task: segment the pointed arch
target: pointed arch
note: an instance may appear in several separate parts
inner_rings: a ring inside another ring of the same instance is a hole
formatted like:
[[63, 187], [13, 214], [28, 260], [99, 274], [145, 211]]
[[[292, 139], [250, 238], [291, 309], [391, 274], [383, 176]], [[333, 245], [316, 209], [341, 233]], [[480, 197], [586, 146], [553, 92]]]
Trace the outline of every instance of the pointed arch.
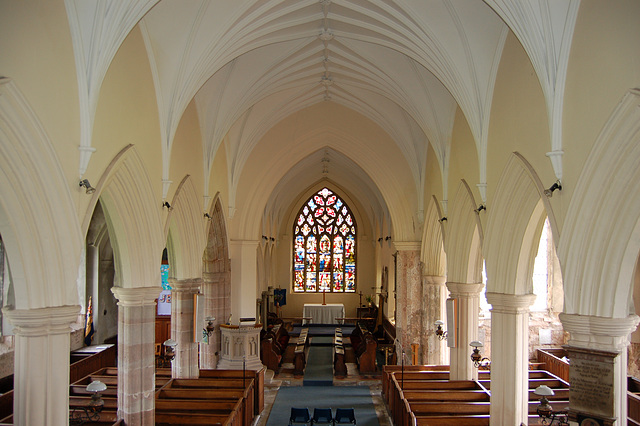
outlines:
[[471, 190], [465, 180], [461, 180], [451, 210], [448, 220], [451, 231], [446, 240], [447, 266], [447, 280], [451, 282], [466, 283], [477, 283], [482, 282], [482, 255], [483, 233], [481, 223], [475, 210], [476, 203]]
[[219, 273], [227, 271], [229, 267], [229, 254], [226, 221], [222, 204], [219, 195], [216, 195], [209, 212], [211, 218], [208, 225], [206, 241], [206, 245], [203, 258], [204, 264], [204, 272], [211, 273]]
[[640, 89], [635, 89], [627, 92], [608, 120], [593, 147], [579, 178], [567, 212], [566, 220], [558, 249], [558, 256], [564, 267], [565, 293], [565, 313], [620, 318], [626, 318], [633, 311], [633, 276], [640, 247], [640, 195], [636, 184], [640, 181]]
[[99, 192], [105, 215], [113, 249], [116, 268], [117, 281], [125, 288], [161, 286], [160, 269], [161, 257], [165, 244], [160, 213], [161, 205], [154, 197], [153, 187], [140, 157], [134, 145], [129, 145], [117, 154], [106, 170], [96, 187]]
[[520, 295], [532, 293], [532, 284], [533, 266], [545, 217], [549, 217], [550, 226], [556, 242], [557, 224], [549, 200], [544, 194], [544, 187], [536, 172], [527, 160], [519, 152], [514, 152], [510, 157], [502, 173], [495, 191], [495, 198], [488, 213], [487, 228], [487, 239], [485, 243], [485, 255], [488, 280], [487, 285], [487, 292]]
[[[76, 283], [82, 248], [82, 235], [67, 180], [62, 171], [50, 140], [36, 115], [16, 85], [8, 78], [0, 78], [0, 180], [7, 184], [0, 185], [0, 231], [9, 263], [15, 292], [16, 309], [28, 309], [79, 304]], [[76, 182], [76, 190], [80, 190]]]
[[440, 220], [442, 216], [437, 199], [433, 195], [429, 202], [425, 216], [421, 258], [424, 265], [423, 274], [433, 276], [446, 276], [446, 254], [444, 250], [444, 242], [445, 238], [444, 227]]
[[168, 247], [172, 274], [172, 278], [181, 279], [197, 278], [202, 276], [202, 268], [201, 255], [205, 248], [205, 232], [203, 224], [205, 220], [200, 204], [200, 200], [190, 175], [186, 175], [180, 183], [171, 203], [173, 209], [169, 213], [165, 227], [167, 236], [171, 234], [172, 247]]

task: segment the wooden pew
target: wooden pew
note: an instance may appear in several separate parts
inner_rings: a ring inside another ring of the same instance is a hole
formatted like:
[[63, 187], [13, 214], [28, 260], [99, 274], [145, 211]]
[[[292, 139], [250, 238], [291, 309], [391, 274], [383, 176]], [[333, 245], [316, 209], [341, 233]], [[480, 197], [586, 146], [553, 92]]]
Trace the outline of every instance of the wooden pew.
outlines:
[[262, 363], [269, 369], [275, 372], [277, 372], [290, 339], [289, 335], [283, 324], [276, 324], [268, 329], [261, 337], [260, 348], [260, 354]]
[[376, 357], [377, 343], [371, 332], [364, 327], [363, 323], [358, 323], [349, 337], [355, 354], [358, 366], [361, 373], [371, 373], [376, 372]]
[[308, 345], [308, 336], [309, 328], [303, 328], [300, 333], [299, 337], [297, 338], [296, 345], [294, 352], [294, 370], [293, 372], [294, 376], [300, 376], [304, 374], [304, 370], [306, 366], [306, 349]]
[[[254, 414], [258, 415], [264, 410], [264, 379], [265, 369], [263, 368], [259, 370], [208, 370], [204, 369], [199, 371], [200, 378], [230, 378], [228, 377], [241, 378], [244, 374], [245, 379], [254, 379]], [[169, 372], [169, 378], [170, 376], [170, 370]]]
[[336, 328], [334, 336], [334, 350], [333, 357], [334, 375], [339, 378], [343, 378], [347, 376], [347, 370], [345, 360], [345, 353], [343, 340], [342, 329], [340, 328]]

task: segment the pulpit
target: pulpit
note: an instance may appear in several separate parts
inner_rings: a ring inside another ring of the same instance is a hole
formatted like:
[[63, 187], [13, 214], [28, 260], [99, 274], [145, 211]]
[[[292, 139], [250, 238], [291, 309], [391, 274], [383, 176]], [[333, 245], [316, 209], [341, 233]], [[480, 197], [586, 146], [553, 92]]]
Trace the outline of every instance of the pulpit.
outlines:
[[232, 325], [220, 324], [221, 336], [221, 345], [220, 358], [217, 367], [219, 369], [233, 369], [237, 370], [244, 369], [259, 370], [263, 368], [260, 358], [260, 332], [262, 328], [262, 324], [244, 325]]

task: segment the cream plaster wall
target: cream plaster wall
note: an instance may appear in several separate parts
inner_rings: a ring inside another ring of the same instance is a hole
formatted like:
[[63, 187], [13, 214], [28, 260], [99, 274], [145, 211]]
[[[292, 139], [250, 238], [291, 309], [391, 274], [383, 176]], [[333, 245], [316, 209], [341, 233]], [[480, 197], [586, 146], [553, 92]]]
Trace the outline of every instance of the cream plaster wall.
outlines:
[[473, 136], [466, 120], [460, 109], [457, 107], [452, 135], [452, 140], [450, 153], [449, 172], [448, 200], [453, 201], [458, 190], [458, 184], [462, 178], [466, 181], [473, 193], [474, 197], [479, 205], [481, 201], [480, 194], [476, 186], [479, 181], [478, 156], [476, 147]]
[[[429, 198], [434, 194], [439, 203], [443, 200], [442, 194], [443, 190], [442, 181], [442, 172], [431, 144], [429, 144], [427, 152], [427, 158], [425, 170], [426, 175], [425, 180], [424, 191], [425, 197], [424, 195], [425, 204], [424, 209], [426, 210]], [[439, 207], [442, 207], [441, 203]]]
[[194, 185], [199, 196], [198, 201], [204, 214], [203, 200], [204, 190], [202, 152], [202, 139], [199, 124], [197, 110], [193, 101], [192, 101], [185, 111], [176, 132], [171, 153], [171, 158], [169, 178], [173, 183], [169, 189], [167, 199], [172, 199], [179, 184], [187, 174], [191, 176]]
[[64, 1], [33, 2], [29, 1], [4, 1], [0, 16], [0, 76], [10, 77], [24, 95], [52, 141], [64, 174], [73, 190], [77, 186], [79, 155], [78, 147], [80, 137], [78, 91], [75, 63]]
[[628, 89], [640, 87], [640, 50], [637, 45], [640, 38], [640, 26], [637, 19], [640, 14], [640, 2], [632, 0], [618, 0], [614, 2], [604, 2], [596, 0], [582, 0], [579, 9], [568, 67], [564, 106], [565, 113], [563, 122], [564, 132], [563, 142], [565, 175], [563, 179], [566, 184], [563, 193], [572, 194], [580, 172], [602, 127], [609, 118], [613, 110]]
[[[544, 184], [548, 187], [556, 180], [550, 161], [545, 154], [551, 150], [546, 108], [540, 84], [529, 59], [522, 47], [511, 32], [506, 41], [499, 69], [494, 93], [488, 142], [487, 187], [488, 209], [492, 205], [490, 200], [494, 197], [498, 181], [512, 152], [517, 151], [533, 166]], [[562, 200], [562, 195], [554, 194], [553, 201]]]
[[[127, 37], [116, 55], [105, 77], [97, 107], [94, 126], [93, 145], [96, 149], [90, 161], [85, 175], [95, 187], [108, 166], [122, 149], [130, 144], [134, 145], [143, 163], [153, 188], [153, 197], [158, 200], [158, 209], [161, 210], [162, 198], [162, 162], [160, 128], [153, 81], [141, 34], [137, 26]], [[85, 196], [81, 201], [87, 200]]]

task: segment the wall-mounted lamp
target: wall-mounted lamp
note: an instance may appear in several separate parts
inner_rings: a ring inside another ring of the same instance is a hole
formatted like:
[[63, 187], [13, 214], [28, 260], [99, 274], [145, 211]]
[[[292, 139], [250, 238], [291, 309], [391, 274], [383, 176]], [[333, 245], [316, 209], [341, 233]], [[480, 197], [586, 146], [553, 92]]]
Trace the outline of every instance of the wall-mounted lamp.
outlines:
[[480, 204], [477, 209], [473, 210], [477, 213], [478, 213], [483, 210], [487, 211], [486, 210], [486, 208], [485, 204]]
[[544, 192], [545, 195], [550, 198], [552, 197], [554, 191], [557, 190], [562, 190], [562, 185], [560, 180], [557, 180], [549, 189], [545, 189]]
[[471, 357], [474, 367], [483, 370], [489, 370], [491, 362], [489, 358], [483, 357], [480, 353], [479, 348], [483, 347], [482, 342], [476, 341], [471, 341], [470, 346], [474, 348]]
[[540, 403], [537, 407], [536, 412], [542, 420], [542, 423], [546, 425], [548, 420], [551, 426], [556, 420], [558, 426], [569, 426], [568, 419], [568, 414], [566, 411], [562, 410], [554, 412], [552, 407], [549, 403], [548, 397], [554, 395], [554, 391], [546, 385], [541, 385], [534, 390], [534, 394], [540, 396]]
[[173, 209], [173, 207], [166, 201], [164, 201], [162, 205], [162, 206], [167, 208], [170, 211], [174, 210]]
[[440, 223], [442, 223], [446, 221], [447, 221], [447, 217], [445, 216], [438, 220]]
[[79, 181], [79, 187], [83, 187], [86, 188], [86, 194], [91, 194], [95, 193], [96, 189], [94, 187], [93, 188], [88, 180], [89, 179], [83, 179]]
[[209, 220], [213, 219], [212, 218], [209, 214], [205, 212], [204, 215], [204, 217], [208, 219]]
[[442, 327], [444, 325], [444, 321], [438, 320], [434, 322], [437, 328], [435, 331], [436, 336], [441, 340], [443, 340], [448, 337], [447, 336], [447, 331], [444, 331]]
[[101, 394], [100, 393], [105, 391], [108, 387], [102, 382], [97, 380], [92, 382], [86, 387], [86, 391], [92, 393], [91, 400], [86, 406], [74, 408], [70, 415], [69, 422], [70, 425], [81, 425], [90, 422], [98, 422], [100, 419], [100, 414], [104, 406], [104, 402], [101, 398]]
[[215, 321], [215, 317], [209, 316], [211, 317], [206, 317], [205, 320], [207, 323], [203, 330], [203, 333], [207, 335], [208, 337], [212, 337], [211, 336], [215, 330], [215, 326], [213, 322]]
[[270, 237], [270, 241], [274, 242], [275, 240], [275, 238], [274, 237]]
[[268, 237], [264, 235], [262, 235], [262, 239], [266, 241], [268, 241]]
[[381, 237], [380, 238], [379, 237], [377, 241], [379, 242], [382, 242], [383, 240], [383, 238]]
[[387, 241], [391, 240], [391, 236], [386, 236], [385, 239], [385, 241]]

